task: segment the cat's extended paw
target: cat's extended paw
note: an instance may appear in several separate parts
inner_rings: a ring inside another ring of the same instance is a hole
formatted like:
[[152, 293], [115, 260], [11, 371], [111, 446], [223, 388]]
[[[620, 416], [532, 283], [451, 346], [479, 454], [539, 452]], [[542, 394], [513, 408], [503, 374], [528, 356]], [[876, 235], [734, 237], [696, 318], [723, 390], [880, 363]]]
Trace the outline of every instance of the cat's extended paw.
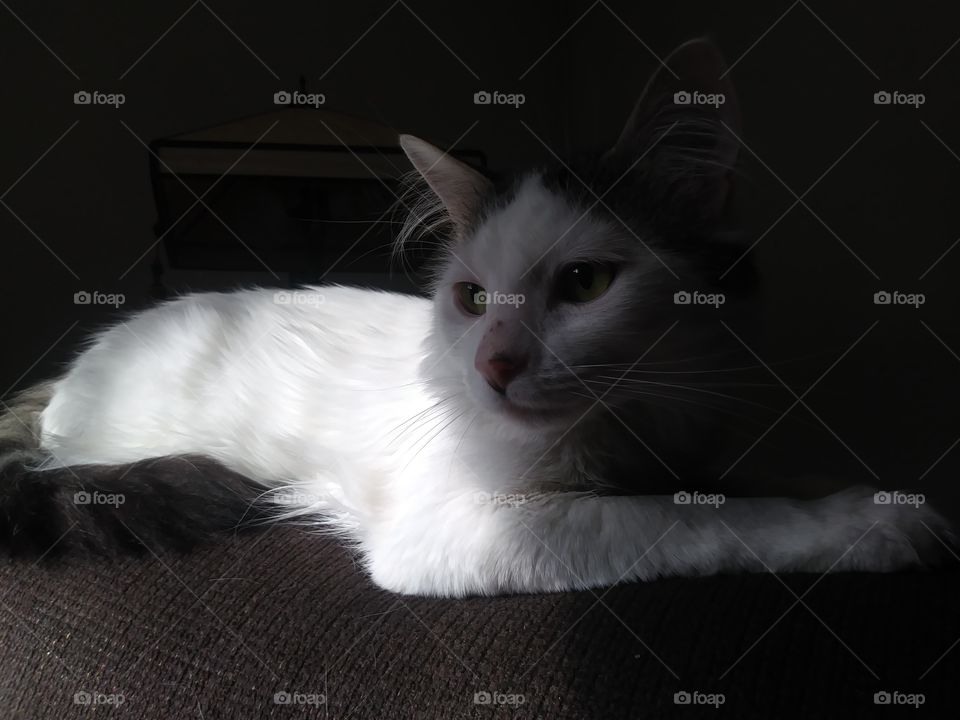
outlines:
[[922, 494], [897, 491], [876, 491], [858, 488], [822, 499], [821, 510], [829, 545], [834, 549], [833, 570], [888, 572], [923, 566], [936, 566], [955, 558], [957, 539], [946, 520], [926, 503], [926, 499]]

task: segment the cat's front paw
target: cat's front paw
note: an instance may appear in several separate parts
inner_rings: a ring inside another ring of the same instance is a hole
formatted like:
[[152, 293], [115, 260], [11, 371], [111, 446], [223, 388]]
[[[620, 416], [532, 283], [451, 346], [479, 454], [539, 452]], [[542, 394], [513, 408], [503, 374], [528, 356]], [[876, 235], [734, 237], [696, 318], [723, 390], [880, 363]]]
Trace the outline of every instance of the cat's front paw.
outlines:
[[957, 538], [944, 518], [926, 503], [926, 499], [922, 494], [897, 491], [877, 491], [856, 488], [821, 500], [826, 537], [834, 552], [833, 569], [839, 571], [889, 572], [924, 566], [936, 566], [956, 558]]

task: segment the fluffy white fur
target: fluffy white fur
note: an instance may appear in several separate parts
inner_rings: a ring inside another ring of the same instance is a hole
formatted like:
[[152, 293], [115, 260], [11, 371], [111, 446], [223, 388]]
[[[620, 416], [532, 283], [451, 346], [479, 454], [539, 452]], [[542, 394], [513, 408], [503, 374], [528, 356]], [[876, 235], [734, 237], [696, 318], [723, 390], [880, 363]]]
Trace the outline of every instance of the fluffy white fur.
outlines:
[[[446, 264], [434, 300], [346, 287], [310, 287], [291, 295], [264, 290], [189, 295], [137, 315], [101, 333], [58, 383], [42, 418], [42, 444], [60, 464], [121, 463], [167, 454], [202, 453], [261, 482], [289, 515], [303, 515], [354, 540], [376, 583], [396, 592], [447, 596], [561, 590], [605, 585], [626, 580], [744, 570], [891, 570], [920, 562], [914, 542], [941, 523], [930, 510], [874, 504], [869, 494], [851, 493], [806, 503], [781, 499], [730, 499], [721, 508], [675, 505], [672, 497], [606, 497], [564, 489], [583, 481], [581, 448], [587, 448], [592, 416], [569, 428], [590, 403], [586, 398], [551, 396], [539, 383], [566, 370], [524, 325], [542, 330], [545, 343], [567, 357], [586, 351], [564, 346], [561, 337], [585, 336], [611, 308], [598, 307], [585, 319], [572, 310], [549, 323], [538, 322], [537, 275], [517, 276], [542, 252], [548, 265], [578, 254], [584, 239], [603, 230], [588, 221], [551, 249], [556, 231], [569, 226], [572, 209], [531, 177], [513, 202], [495, 213], [461, 253]], [[489, 389], [472, 366], [479, 344], [493, 332], [537, 358], [506, 398]], [[481, 318], [467, 318], [455, 308], [449, 288], [452, 280], [472, 277], [468, 267], [484, 268], [484, 288], [528, 293], [528, 304], [492, 308]], [[516, 227], [542, 229], [517, 238]], [[607, 302], [618, 302], [612, 287]]]
[[[875, 504], [870, 492], [849, 492], [809, 502], [773, 498], [730, 499], [720, 507], [674, 504], [672, 496], [601, 495], [594, 491], [644, 473], [640, 446], [625, 429], [651, 426], [682, 447], [684, 439], [633, 394], [615, 392], [600, 406], [586, 384], [636, 361], [664, 329], [663, 317], [647, 299], [665, 274], [638, 240], [600, 214], [585, 212], [533, 173], [507, 198], [490, 205], [491, 186], [482, 176], [423, 141], [403, 136], [401, 143], [434, 195], [416, 205], [414, 223], [450, 221], [455, 229], [431, 299], [345, 287], [316, 287], [290, 293], [262, 290], [189, 295], [132, 317], [99, 334], [57, 383], [41, 418], [42, 444], [57, 464], [125, 463], [151, 457], [194, 453], [209, 456], [259, 482], [283, 514], [341, 534], [354, 543], [377, 585], [402, 593], [451, 596], [568, 590], [671, 575], [701, 575], [725, 571], [893, 570], [919, 564], [939, 542], [931, 533], [943, 531], [942, 520], [927, 507]], [[608, 290], [588, 303], [561, 302], [552, 291], [557, 273], [575, 262], [609, 263], [620, 268]], [[455, 285], [464, 282], [526, 299], [521, 305], [489, 305], [483, 315], [470, 315], [457, 306]], [[664, 164], [674, 172], [680, 160], [707, 163], [683, 179], [706, 197], [722, 198], [718, 183], [709, 195], [710, 172], [733, 163], [730, 148], [721, 144], [721, 163], [689, 150]], [[526, 366], [501, 394], [493, 389], [474, 366], [499, 351], [526, 358]], [[654, 100], [672, 95], [651, 85], [615, 150], [643, 151], [633, 134], [660, 129], [661, 123], [643, 120]], [[703, 77], [721, 77], [716, 50], [701, 43], [687, 46], [686, 65], [715, 64]], [[684, 257], [660, 251], [674, 269], [684, 272]], [[692, 137], [704, 138], [702, 117]]]

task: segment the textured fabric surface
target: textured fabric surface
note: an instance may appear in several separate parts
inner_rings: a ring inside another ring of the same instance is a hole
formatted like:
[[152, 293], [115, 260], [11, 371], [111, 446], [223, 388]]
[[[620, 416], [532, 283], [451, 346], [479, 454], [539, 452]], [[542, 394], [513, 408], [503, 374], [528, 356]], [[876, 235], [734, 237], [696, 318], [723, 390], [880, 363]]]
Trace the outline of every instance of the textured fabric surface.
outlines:
[[[950, 571], [879, 576], [734, 576], [621, 586], [605, 591], [485, 599], [445, 600], [399, 597], [374, 588], [347, 553], [333, 541], [288, 528], [273, 528], [184, 556], [57, 560], [53, 565], [3, 561], [0, 565], [0, 713], [4, 718], [128, 717], [133, 718], [556, 718], [764, 718], [953, 717], [959, 704], [960, 615], [957, 611], [960, 574]], [[925, 694], [921, 709], [874, 705], [876, 691]], [[723, 693], [721, 707], [676, 705], [675, 692]]]

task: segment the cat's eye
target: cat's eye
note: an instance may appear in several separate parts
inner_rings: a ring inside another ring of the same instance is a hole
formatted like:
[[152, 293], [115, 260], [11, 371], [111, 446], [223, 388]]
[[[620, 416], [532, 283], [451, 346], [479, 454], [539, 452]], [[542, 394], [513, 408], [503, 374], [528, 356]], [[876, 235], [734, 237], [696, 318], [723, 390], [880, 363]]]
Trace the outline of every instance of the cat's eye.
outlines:
[[612, 266], [606, 264], [581, 262], [568, 265], [561, 272], [558, 279], [558, 294], [565, 301], [576, 303], [585, 303], [597, 299], [609, 288], [614, 276], [614, 270]]
[[486, 292], [484, 288], [474, 283], [466, 282], [459, 282], [454, 285], [454, 290], [455, 298], [459, 306], [466, 312], [470, 314], [479, 316], [484, 314], [486, 309]]

